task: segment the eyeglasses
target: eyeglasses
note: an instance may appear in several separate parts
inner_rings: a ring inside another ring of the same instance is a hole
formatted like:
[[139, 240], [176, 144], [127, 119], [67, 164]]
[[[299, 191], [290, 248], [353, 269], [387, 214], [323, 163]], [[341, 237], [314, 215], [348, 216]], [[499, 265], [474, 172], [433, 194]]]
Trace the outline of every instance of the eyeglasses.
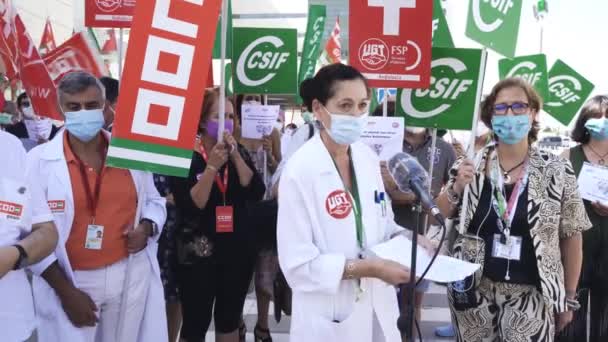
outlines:
[[497, 115], [506, 115], [510, 108], [514, 115], [519, 115], [528, 114], [529, 105], [528, 103], [520, 102], [515, 102], [510, 105], [503, 103], [496, 104], [494, 107], [494, 114]]
[[30, 103], [28, 102], [22, 102], [21, 105], [23, 108], [28, 108], [30, 107]]

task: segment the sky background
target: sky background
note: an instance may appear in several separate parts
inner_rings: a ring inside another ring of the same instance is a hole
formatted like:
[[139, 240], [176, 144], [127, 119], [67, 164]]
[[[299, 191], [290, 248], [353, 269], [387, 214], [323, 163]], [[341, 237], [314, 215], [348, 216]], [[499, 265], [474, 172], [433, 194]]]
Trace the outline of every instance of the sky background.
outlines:
[[[594, 93], [608, 94], [608, 0], [547, 0], [549, 4], [549, 14], [544, 23], [544, 46], [543, 51], [547, 56], [549, 69], [558, 58], [568, 64], [596, 85]], [[517, 55], [523, 55], [536, 54], [540, 52], [540, 26], [534, 17], [532, 8], [536, 0], [524, 0], [517, 49]], [[469, 0], [445, 0], [448, 22], [457, 47], [480, 47], [477, 43], [464, 36]], [[484, 91], [488, 92], [498, 79], [498, 60], [503, 57], [491, 51], [489, 58]]]

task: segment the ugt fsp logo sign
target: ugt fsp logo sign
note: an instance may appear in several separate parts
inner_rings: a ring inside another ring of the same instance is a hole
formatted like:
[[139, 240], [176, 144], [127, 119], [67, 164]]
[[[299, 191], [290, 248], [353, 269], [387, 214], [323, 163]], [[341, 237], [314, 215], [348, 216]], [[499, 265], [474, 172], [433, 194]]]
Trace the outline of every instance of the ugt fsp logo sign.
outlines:
[[373, 38], [364, 42], [361, 46], [359, 53], [359, 58], [361, 63], [365, 65], [367, 69], [372, 70], [379, 70], [386, 66], [389, 60], [389, 50], [388, 45], [379, 39]]
[[297, 30], [246, 28], [234, 28], [236, 65], [236, 74], [234, 87], [236, 93], [258, 93], [291, 94], [295, 93], [297, 82]]
[[95, 0], [97, 6], [101, 11], [110, 13], [116, 11], [121, 6], [122, 0]]

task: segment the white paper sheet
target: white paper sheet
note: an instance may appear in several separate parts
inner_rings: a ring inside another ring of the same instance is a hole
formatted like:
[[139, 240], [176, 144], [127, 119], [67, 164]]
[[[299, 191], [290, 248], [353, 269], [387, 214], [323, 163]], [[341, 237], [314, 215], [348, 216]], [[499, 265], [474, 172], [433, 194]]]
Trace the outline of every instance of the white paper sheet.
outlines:
[[270, 135], [279, 115], [280, 110], [280, 106], [247, 105], [242, 105], [242, 135], [244, 138], [255, 139], [261, 139], [265, 136]]
[[370, 117], [367, 125], [361, 136], [361, 140], [373, 150], [378, 155], [381, 160], [388, 160], [396, 154], [402, 152], [403, 148], [404, 132], [404, 118], [380, 117]]
[[594, 202], [599, 201], [604, 204], [608, 204], [608, 167], [595, 165], [585, 162], [578, 178], [578, 184], [580, 193], [582, 198]]
[[[462, 280], [479, 269], [480, 265], [467, 262], [446, 256], [439, 255], [425, 277], [425, 279], [444, 283]], [[394, 261], [409, 268], [411, 264], [411, 252], [412, 244], [410, 240], [403, 236], [398, 236], [385, 243], [374, 246], [369, 250], [378, 257]], [[424, 248], [420, 247], [417, 252], [416, 273], [417, 277], [421, 276], [428, 266], [432, 257]]]

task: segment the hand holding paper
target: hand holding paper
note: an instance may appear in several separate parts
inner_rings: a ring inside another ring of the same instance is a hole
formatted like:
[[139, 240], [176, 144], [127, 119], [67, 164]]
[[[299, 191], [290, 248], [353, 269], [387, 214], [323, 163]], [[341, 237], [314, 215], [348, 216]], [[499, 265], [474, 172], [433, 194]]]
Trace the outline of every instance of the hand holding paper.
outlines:
[[[439, 255], [427, 274], [425, 279], [444, 283], [457, 281], [465, 278], [475, 272], [481, 266], [442, 255]], [[409, 268], [411, 264], [411, 253], [412, 245], [411, 241], [404, 236], [400, 235], [384, 243], [374, 246], [369, 250], [378, 257], [394, 261]], [[432, 257], [428, 255], [427, 251], [420, 247], [417, 254], [416, 273], [417, 277], [421, 276], [428, 266]]]

